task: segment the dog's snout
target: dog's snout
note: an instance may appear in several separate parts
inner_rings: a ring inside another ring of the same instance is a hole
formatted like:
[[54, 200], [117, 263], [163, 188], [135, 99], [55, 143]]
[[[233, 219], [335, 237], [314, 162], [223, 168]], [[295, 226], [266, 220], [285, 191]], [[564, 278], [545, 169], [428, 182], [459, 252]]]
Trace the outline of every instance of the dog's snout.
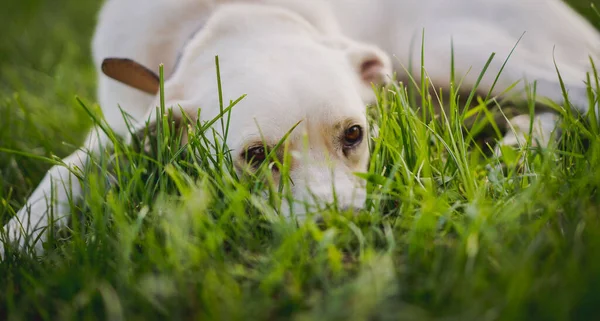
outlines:
[[298, 184], [292, 189], [294, 202], [292, 207], [288, 206], [283, 207], [285, 216], [307, 217], [313, 214], [315, 219], [319, 217], [319, 213], [328, 209], [332, 209], [344, 213], [357, 213], [364, 209], [366, 198], [366, 191], [365, 186], [345, 173], [338, 173], [337, 178], [333, 175], [313, 175], [313, 179], [307, 180], [305, 184]]

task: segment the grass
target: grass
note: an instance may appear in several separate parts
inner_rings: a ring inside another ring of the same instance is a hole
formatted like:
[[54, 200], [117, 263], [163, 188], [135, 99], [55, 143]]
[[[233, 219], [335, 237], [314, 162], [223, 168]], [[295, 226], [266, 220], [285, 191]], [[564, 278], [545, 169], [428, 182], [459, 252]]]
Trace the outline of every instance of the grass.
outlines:
[[[85, 207], [76, 209], [86, 215], [74, 218], [73, 231], [49, 242], [47, 255], [36, 261], [25, 255], [11, 256], [0, 264], [0, 319], [5, 320], [147, 320], [151, 319], [442, 320], [591, 320], [600, 312], [600, 170], [600, 134], [597, 127], [563, 110], [563, 136], [556, 146], [543, 150], [526, 146], [497, 160], [461, 130], [462, 115], [451, 91], [447, 116], [426, 121], [430, 108], [414, 111], [403, 87], [393, 87], [381, 94], [374, 118], [380, 128], [380, 137], [372, 141], [373, 157], [367, 179], [371, 196], [367, 210], [356, 216], [327, 210], [322, 225], [311, 222], [298, 226], [276, 216], [267, 202], [258, 196], [265, 187], [253, 180], [235, 178], [227, 154], [211, 152], [203, 137], [211, 132], [199, 132], [181, 152], [164, 148], [163, 140], [179, 139], [163, 126], [151, 140], [155, 157], [145, 157], [134, 149], [117, 142], [116, 158], [102, 157], [87, 169]], [[40, 156], [66, 156], [80, 143], [91, 122], [85, 109], [94, 110], [94, 71], [89, 60], [88, 43], [99, 3], [68, 0], [52, 1], [1, 2], [0, 16], [8, 27], [0, 40], [0, 147]], [[0, 151], [0, 217], [3, 222], [17, 210], [50, 165], [35, 158]], [[593, 82], [592, 90], [598, 98], [599, 86]], [[106, 180], [107, 173], [114, 173], [115, 180]], [[191, 158], [195, 150], [201, 157]]]

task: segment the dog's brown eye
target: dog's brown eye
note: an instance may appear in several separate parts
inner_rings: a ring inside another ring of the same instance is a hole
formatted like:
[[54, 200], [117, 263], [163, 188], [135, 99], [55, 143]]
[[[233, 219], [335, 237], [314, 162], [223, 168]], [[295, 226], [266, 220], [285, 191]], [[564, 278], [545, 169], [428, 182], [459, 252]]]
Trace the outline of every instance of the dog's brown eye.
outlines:
[[363, 137], [363, 133], [362, 129], [359, 125], [355, 125], [345, 130], [344, 135], [344, 147], [348, 148], [353, 146], [357, 144], [361, 141]]
[[250, 164], [255, 165], [253, 166], [258, 166], [263, 162], [264, 162], [267, 156], [267, 152], [263, 146], [255, 146], [257, 147], [252, 147], [246, 150], [245, 155], [245, 160]]

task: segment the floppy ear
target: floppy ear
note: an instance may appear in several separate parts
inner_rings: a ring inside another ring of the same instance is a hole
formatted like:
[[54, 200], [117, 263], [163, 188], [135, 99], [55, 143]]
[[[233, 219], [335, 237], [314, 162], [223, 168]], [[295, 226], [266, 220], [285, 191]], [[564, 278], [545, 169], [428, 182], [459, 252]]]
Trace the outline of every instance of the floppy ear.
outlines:
[[352, 41], [349, 41], [347, 51], [348, 59], [359, 75], [364, 84], [371, 88], [371, 84], [380, 85], [386, 85], [390, 80], [389, 78], [392, 74], [392, 63], [390, 57], [382, 50], [377, 47]]
[[159, 90], [159, 76], [151, 70], [136, 62], [130, 59], [120, 58], [108, 58], [103, 60], [101, 68], [104, 74], [109, 77], [122, 83], [145, 92], [152, 95], [156, 95]]
[[349, 48], [348, 55], [350, 63], [355, 67], [360, 76], [360, 78], [369, 88], [371, 84], [379, 85], [383, 85], [387, 84], [392, 73], [391, 61], [388, 55], [378, 48], [373, 46], [363, 45]]

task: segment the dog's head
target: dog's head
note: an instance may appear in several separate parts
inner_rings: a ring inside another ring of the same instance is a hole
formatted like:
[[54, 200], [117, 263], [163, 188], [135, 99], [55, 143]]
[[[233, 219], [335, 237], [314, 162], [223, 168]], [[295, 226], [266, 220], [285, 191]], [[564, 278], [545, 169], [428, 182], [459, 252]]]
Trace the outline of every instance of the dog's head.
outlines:
[[[364, 186], [353, 173], [367, 171], [369, 156], [366, 105], [375, 101], [371, 84], [382, 84], [391, 72], [389, 58], [377, 48], [350, 40], [338, 34], [322, 33], [297, 14], [281, 8], [258, 5], [233, 5], [224, 7], [216, 11], [205, 27], [192, 38], [186, 46], [174, 73], [165, 83], [165, 98], [168, 106], [173, 106], [176, 113], [180, 105], [193, 120], [199, 107], [201, 120], [209, 120], [220, 114], [219, 91], [215, 74], [215, 56], [219, 56], [223, 99], [227, 103], [243, 95], [248, 95], [231, 111], [226, 142], [231, 151], [238, 171], [254, 170], [267, 160], [270, 151], [281, 160], [285, 149], [290, 155], [290, 167], [291, 190], [295, 199], [300, 201], [292, 208], [296, 215], [305, 213], [304, 201], [310, 204], [335, 201], [340, 208], [362, 208], [366, 195]], [[108, 76], [141, 90], [155, 94], [158, 90], [158, 78], [154, 73], [130, 60], [110, 59], [105, 61], [103, 69]], [[278, 185], [280, 172], [273, 166], [274, 183]], [[212, 127], [224, 137], [220, 121]], [[289, 133], [286, 140], [276, 151], [272, 149]]]

